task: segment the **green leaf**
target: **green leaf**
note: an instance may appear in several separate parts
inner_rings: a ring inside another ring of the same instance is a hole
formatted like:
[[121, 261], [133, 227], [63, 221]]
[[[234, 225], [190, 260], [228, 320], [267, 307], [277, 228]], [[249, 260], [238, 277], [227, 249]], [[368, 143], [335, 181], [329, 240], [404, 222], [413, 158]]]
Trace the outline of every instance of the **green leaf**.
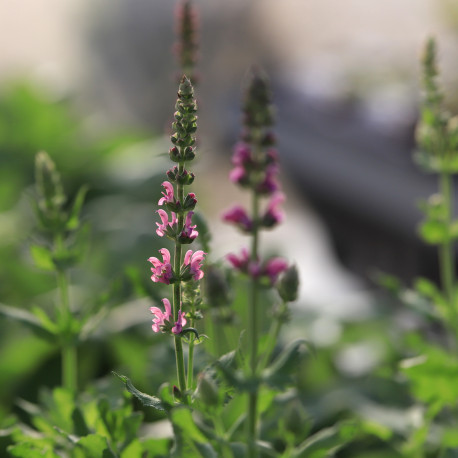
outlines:
[[38, 319], [35, 315], [23, 309], [7, 306], [0, 303], [0, 316], [7, 318], [12, 319], [19, 322], [34, 332], [38, 336], [52, 342], [56, 341], [55, 340], [55, 333], [44, 327], [42, 323]]
[[7, 451], [11, 457], [25, 458], [59, 458], [59, 455], [53, 452], [51, 444], [41, 443], [45, 441], [34, 441], [30, 441], [24, 442], [8, 447]]
[[307, 342], [303, 339], [299, 339], [289, 344], [280, 354], [268, 368], [263, 371], [263, 380], [270, 385], [274, 387], [283, 387], [285, 383], [289, 383], [291, 380], [292, 373], [295, 372], [300, 362], [303, 358], [307, 348]]
[[437, 220], [427, 220], [420, 225], [419, 230], [420, 235], [426, 243], [434, 245], [440, 244], [447, 240], [449, 233], [448, 228], [445, 222]]
[[52, 252], [46, 247], [39, 245], [32, 245], [30, 248], [30, 252], [33, 260], [36, 266], [44, 270], [55, 271], [56, 269], [53, 261]]
[[160, 399], [156, 397], [143, 393], [134, 387], [132, 383], [128, 377], [120, 375], [113, 371], [112, 373], [116, 376], [122, 381], [123, 381], [125, 385], [127, 390], [138, 399], [139, 399], [143, 406], [152, 407], [158, 410], [163, 411], [167, 410], [168, 406], [164, 405]]
[[86, 423], [83, 415], [80, 409], [81, 408], [76, 407], [73, 411], [72, 413], [73, 429], [74, 433], [78, 436], [84, 436], [89, 435], [90, 431]]
[[107, 442], [107, 438], [101, 435], [97, 434], [91, 434], [81, 438], [77, 443], [77, 447], [74, 454], [76, 458], [101, 458], [110, 457], [115, 458], [115, 456], [110, 450]]
[[413, 395], [420, 400], [429, 404], [437, 403], [443, 406], [451, 406], [455, 405], [458, 398], [458, 385], [456, 381], [458, 378], [458, 362], [457, 358], [438, 347], [424, 345], [421, 349], [422, 354], [414, 358], [403, 360], [400, 364], [400, 368], [404, 374], [408, 377], [411, 383]]
[[354, 439], [358, 432], [354, 424], [350, 422], [343, 422], [332, 427], [323, 429], [313, 435], [307, 439], [293, 451], [292, 456], [294, 458], [323, 458], [331, 456]]
[[172, 456], [178, 457], [187, 456], [196, 456], [206, 458], [217, 458], [217, 454], [209, 442], [208, 444], [208, 439], [198, 428], [193, 420], [191, 412], [188, 408], [183, 406], [174, 409], [170, 411], [170, 420], [173, 426], [175, 438], [175, 443], [172, 452]]
[[450, 316], [450, 308], [447, 301], [442, 293], [436, 285], [428, 279], [421, 277], [415, 280], [415, 289], [422, 295], [427, 298], [431, 300], [436, 307], [438, 309], [433, 312], [438, 312], [444, 319], [448, 320]]
[[80, 223], [79, 217], [84, 201], [86, 195], [89, 189], [89, 188], [86, 184], [79, 189], [75, 199], [66, 224], [66, 230], [74, 230], [78, 228]]

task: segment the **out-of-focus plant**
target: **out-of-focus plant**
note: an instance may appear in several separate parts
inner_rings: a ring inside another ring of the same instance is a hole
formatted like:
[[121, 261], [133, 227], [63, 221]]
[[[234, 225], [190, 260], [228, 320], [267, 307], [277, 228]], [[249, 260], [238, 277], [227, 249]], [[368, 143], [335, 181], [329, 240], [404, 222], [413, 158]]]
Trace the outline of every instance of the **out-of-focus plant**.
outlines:
[[454, 456], [458, 447], [456, 436], [458, 390], [456, 382], [458, 367], [457, 351], [458, 345], [458, 302], [455, 266], [456, 242], [458, 238], [458, 222], [454, 214], [453, 197], [454, 193], [453, 178], [458, 172], [458, 118], [445, 111], [443, 104], [444, 96], [438, 83], [436, 44], [434, 39], [428, 39], [422, 61], [422, 71], [424, 94], [416, 135], [418, 149], [414, 157], [416, 161], [425, 172], [437, 174], [439, 191], [419, 206], [424, 214], [424, 219], [419, 228], [419, 234], [425, 243], [437, 247], [439, 263], [440, 286], [425, 278], [418, 278], [415, 282], [413, 289], [404, 289], [395, 278], [387, 276], [381, 281], [398, 295], [403, 302], [414, 307], [430, 327], [438, 328], [442, 331], [428, 339], [420, 332], [409, 332], [405, 341], [405, 347], [410, 357], [400, 362], [400, 371], [408, 382], [410, 393], [417, 403], [414, 407], [417, 413], [417, 419], [405, 433], [407, 439], [398, 447], [403, 456], [414, 457], [437, 456]]

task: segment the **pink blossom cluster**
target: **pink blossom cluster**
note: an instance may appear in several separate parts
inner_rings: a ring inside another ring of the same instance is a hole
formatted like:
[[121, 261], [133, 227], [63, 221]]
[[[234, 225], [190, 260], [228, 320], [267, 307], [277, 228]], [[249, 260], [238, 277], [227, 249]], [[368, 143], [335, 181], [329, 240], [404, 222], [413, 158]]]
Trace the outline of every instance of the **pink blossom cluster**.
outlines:
[[283, 258], [277, 257], [272, 258], [262, 263], [259, 259], [253, 260], [251, 259], [247, 249], [243, 248], [240, 255], [231, 254], [227, 255], [227, 259], [234, 268], [255, 278], [260, 278], [265, 277], [268, 281], [270, 286], [273, 286], [276, 282], [280, 274], [288, 268], [288, 264]]
[[283, 213], [279, 208], [280, 204], [284, 201], [284, 195], [280, 192], [280, 188], [277, 177], [279, 169], [276, 150], [271, 147], [266, 151], [259, 155], [260, 158], [255, 157], [250, 146], [243, 142], [236, 145], [232, 161], [234, 166], [230, 174], [231, 181], [241, 186], [251, 188], [256, 194], [270, 197], [265, 210], [258, 221], [253, 221], [250, 217], [245, 209], [239, 205], [233, 207], [223, 213], [223, 220], [234, 225], [243, 232], [250, 233], [256, 227], [272, 228], [283, 221], [284, 217]]

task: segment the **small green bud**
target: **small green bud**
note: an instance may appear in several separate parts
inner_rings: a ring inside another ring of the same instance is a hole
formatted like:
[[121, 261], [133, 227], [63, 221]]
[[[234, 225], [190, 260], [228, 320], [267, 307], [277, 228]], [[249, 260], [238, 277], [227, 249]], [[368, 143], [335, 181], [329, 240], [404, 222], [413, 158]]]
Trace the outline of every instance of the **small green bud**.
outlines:
[[57, 211], [61, 209], [66, 200], [66, 197], [64, 193], [60, 175], [57, 170], [54, 163], [46, 152], [42, 151], [37, 154], [35, 164], [36, 185], [39, 198], [39, 205], [44, 210], [53, 211]]
[[219, 398], [218, 388], [215, 382], [205, 373], [200, 373], [197, 388], [197, 396], [205, 405], [210, 406], [215, 406], [218, 404]]
[[298, 295], [299, 281], [299, 277], [297, 268], [295, 265], [291, 265], [286, 271], [282, 273], [276, 285], [277, 290], [281, 298], [286, 302], [292, 302], [296, 300]]

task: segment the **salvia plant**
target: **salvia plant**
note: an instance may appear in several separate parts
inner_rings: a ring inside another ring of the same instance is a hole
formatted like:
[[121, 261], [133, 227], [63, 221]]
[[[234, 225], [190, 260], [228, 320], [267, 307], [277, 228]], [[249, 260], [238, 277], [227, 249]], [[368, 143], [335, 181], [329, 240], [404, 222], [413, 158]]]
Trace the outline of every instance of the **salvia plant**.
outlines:
[[[242, 103], [242, 129], [234, 148], [229, 181], [247, 193], [248, 207], [237, 204], [225, 211], [221, 218], [246, 236], [247, 243], [236, 253], [228, 253], [224, 260], [212, 261], [207, 225], [197, 209], [197, 194], [193, 192], [195, 160], [201, 155], [197, 147], [197, 106], [195, 92], [197, 52], [197, 22], [195, 9], [190, 0], [178, 4], [176, 52], [181, 71], [171, 130], [169, 155], [171, 166], [162, 180], [159, 199], [154, 202], [155, 236], [162, 246], [147, 259], [151, 282], [148, 299], [151, 318], [149, 344], [154, 346], [153, 359], [154, 380], [148, 383], [150, 394], [139, 390], [134, 376], [117, 374], [83, 387], [78, 370], [85, 342], [107, 336], [98, 328], [109, 316], [110, 294], [105, 294], [84, 307], [71, 292], [73, 271], [80, 266], [89, 245], [89, 227], [81, 216], [87, 188], [83, 186], [72, 200], [65, 194], [63, 181], [52, 159], [43, 151], [36, 156], [35, 188], [32, 198], [37, 223], [29, 253], [36, 266], [51, 273], [55, 280], [54, 303], [46, 308], [34, 307], [31, 312], [0, 304], [0, 314], [23, 324], [52, 345], [59, 354], [61, 374], [58, 386], [40, 390], [37, 404], [21, 398], [16, 403], [21, 415], [2, 424], [0, 439], [8, 438], [8, 454], [17, 457], [205, 457], [292, 457], [362, 456], [453, 457], [458, 447], [456, 431], [458, 309], [454, 260], [458, 226], [453, 213], [453, 176], [458, 170], [458, 122], [443, 107], [444, 98], [437, 81], [435, 41], [428, 41], [423, 61], [424, 98], [417, 132], [418, 148], [415, 159], [428, 172], [437, 174], [439, 192], [420, 205], [426, 216], [419, 229], [424, 242], [438, 247], [441, 287], [426, 279], [418, 279], [413, 290], [402, 287], [395, 278], [384, 276], [384, 283], [416, 309], [430, 327], [441, 331], [427, 338], [417, 330], [404, 335], [401, 361], [390, 381], [409, 394], [418, 420], [401, 429], [354, 413], [341, 412], [331, 420], [319, 415], [316, 401], [308, 398], [297, 374], [309, 370], [310, 360], [321, 358], [305, 339], [294, 340], [282, 339], [282, 328], [290, 322], [291, 304], [298, 299], [299, 273], [294, 264], [281, 257], [267, 255], [263, 235], [284, 221], [282, 205], [285, 200], [279, 177], [280, 169], [274, 129], [275, 115], [268, 78], [260, 68], [252, 68], [247, 75]], [[389, 442], [380, 452], [361, 452], [361, 446], [374, 439]], [[173, 374], [156, 383], [162, 375], [161, 364], [167, 364], [173, 354]], [[159, 425], [171, 425], [171, 432], [160, 438]], [[127, 389], [119, 389], [119, 379]]]

